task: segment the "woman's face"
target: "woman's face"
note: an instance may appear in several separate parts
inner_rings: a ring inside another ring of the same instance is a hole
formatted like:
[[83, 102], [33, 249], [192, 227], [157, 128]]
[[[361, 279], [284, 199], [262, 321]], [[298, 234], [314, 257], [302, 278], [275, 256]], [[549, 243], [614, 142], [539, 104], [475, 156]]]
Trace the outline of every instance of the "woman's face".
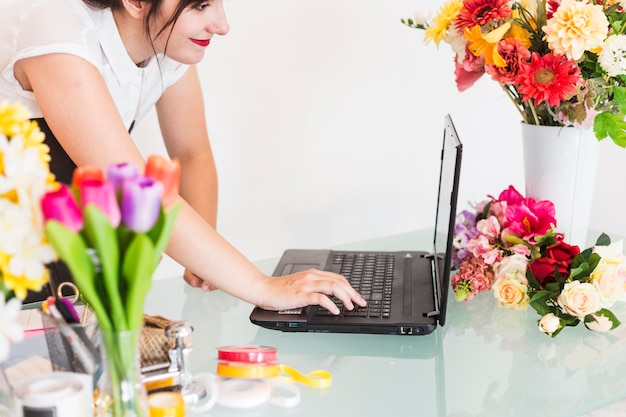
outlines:
[[[168, 57], [184, 64], [194, 64], [200, 62], [204, 56], [205, 50], [214, 35], [224, 35], [228, 33], [229, 29], [223, 5], [223, 0], [208, 0], [198, 5], [185, 8], [172, 28], [166, 28], [154, 41], [154, 46], [158, 52], [165, 52]], [[153, 27], [160, 28], [166, 23], [175, 12], [180, 0], [164, 0]]]

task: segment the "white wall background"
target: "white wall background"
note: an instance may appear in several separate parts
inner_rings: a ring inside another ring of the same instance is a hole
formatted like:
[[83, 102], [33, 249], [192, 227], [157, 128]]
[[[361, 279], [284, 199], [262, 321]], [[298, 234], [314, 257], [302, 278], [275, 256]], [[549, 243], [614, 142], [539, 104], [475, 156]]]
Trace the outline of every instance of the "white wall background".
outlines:
[[[447, 45], [423, 44], [423, 32], [403, 26], [399, 18], [412, 17], [418, 9], [434, 12], [443, 1], [395, 0], [225, 0], [232, 32], [213, 41], [201, 66], [209, 126], [220, 178], [219, 231], [253, 261], [278, 256], [286, 247], [326, 247], [431, 226], [434, 216], [438, 159], [444, 114], [451, 113], [464, 145], [460, 206], [497, 194], [511, 183], [523, 192], [520, 120], [516, 110], [493, 81], [484, 76], [471, 90], [459, 94], [454, 83], [452, 53]], [[590, 228], [626, 237], [625, 200], [626, 151], [605, 140], [602, 147]], [[136, 139], [145, 152], [161, 152], [154, 114], [137, 127]]]
[[[232, 32], [213, 41], [200, 68], [206, 101], [206, 114], [220, 178], [219, 231], [253, 261], [277, 256], [287, 247], [325, 247], [427, 227], [433, 223], [440, 142], [444, 115], [451, 113], [465, 147], [462, 175], [460, 207], [496, 193], [512, 183], [523, 192], [520, 120], [515, 109], [494, 82], [484, 76], [472, 89], [460, 94], [454, 84], [452, 53], [447, 45], [423, 44], [423, 32], [405, 27], [399, 20], [420, 10], [435, 12], [443, 0], [224, 0]], [[605, 140], [602, 149], [590, 228], [626, 237], [623, 209], [626, 205], [626, 189], [622, 182], [626, 176], [626, 151]], [[164, 153], [155, 116], [151, 114], [138, 125], [133, 135], [144, 153]], [[164, 264], [161, 273], [165, 277], [179, 272], [175, 263]]]

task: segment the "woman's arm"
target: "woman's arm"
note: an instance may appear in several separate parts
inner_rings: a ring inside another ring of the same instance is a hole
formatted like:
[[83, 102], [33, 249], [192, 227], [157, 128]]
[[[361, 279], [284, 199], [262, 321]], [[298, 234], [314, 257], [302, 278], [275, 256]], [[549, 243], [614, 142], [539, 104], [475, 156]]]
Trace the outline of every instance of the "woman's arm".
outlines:
[[[143, 168], [144, 162], [142, 157], [125, 128], [99, 71], [84, 59], [65, 54], [51, 54], [22, 60], [17, 63], [15, 73], [23, 87], [34, 92], [45, 119], [61, 144], [77, 165], [91, 165], [105, 168], [109, 163], [132, 162]], [[319, 271], [307, 271], [278, 279], [266, 276], [218, 234], [213, 227], [184, 200], [180, 199], [182, 207], [169, 243], [167, 253], [176, 261], [226, 292], [253, 304], [269, 309], [279, 309], [318, 304], [337, 314], [338, 309], [326, 295], [334, 294], [349, 308], [353, 308], [353, 301], [365, 306], [365, 301], [341, 275]]]
[[[217, 221], [218, 191], [217, 171], [207, 132], [203, 97], [196, 67], [194, 64], [178, 82], [168, 88], [157, 103], [156, 107], [162, 134], [168, 154], [172, 157], [177, 157], [181, 163], [181, 182], [180, 195], [215, 229]], [[185, 269], [183, 276], [186, 282], [195, 287], [200, 287], [204, 290], [216, 289], [215, 287], [195, 274], [190, 269]]]

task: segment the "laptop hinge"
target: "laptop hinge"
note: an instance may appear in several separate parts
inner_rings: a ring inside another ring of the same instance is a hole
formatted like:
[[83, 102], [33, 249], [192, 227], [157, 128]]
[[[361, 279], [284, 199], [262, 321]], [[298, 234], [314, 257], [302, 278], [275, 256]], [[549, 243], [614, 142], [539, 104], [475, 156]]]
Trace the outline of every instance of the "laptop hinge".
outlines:
[[441, 258], [441, 255], [436, 253], [428, 253], [423, 256], [431, 261], [431, 275], [433, 282], [433, 293], [435, 310], [429, 312], [423, 313], [423, 317], [427, 317], [429, 318], [433, 317], [438, 319], [440, 315], [439, 304], [439, 299], [438, 295], [440, 290], [440, 285], [437, 279], [435, 260]]

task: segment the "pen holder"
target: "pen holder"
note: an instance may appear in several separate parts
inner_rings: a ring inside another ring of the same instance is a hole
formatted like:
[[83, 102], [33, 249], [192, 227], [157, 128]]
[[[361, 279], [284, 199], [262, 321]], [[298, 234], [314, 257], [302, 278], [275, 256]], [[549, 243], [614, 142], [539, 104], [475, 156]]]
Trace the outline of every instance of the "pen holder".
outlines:
[[97, 322], [88, 307], [82, 306], [76, 306], [77, 311], [81, 316], [82, 322], [77, 324], [67, 324], [63, 328], [59, 328], [53, 319], [46, 314], [42, 314], [42, 321], [48, 354], [52, 369], [56, 372], [72, 372], [92, 374], [96, 380], [101, 374], [102, 353], [101, 349], [102, 343], [100, 330]]

